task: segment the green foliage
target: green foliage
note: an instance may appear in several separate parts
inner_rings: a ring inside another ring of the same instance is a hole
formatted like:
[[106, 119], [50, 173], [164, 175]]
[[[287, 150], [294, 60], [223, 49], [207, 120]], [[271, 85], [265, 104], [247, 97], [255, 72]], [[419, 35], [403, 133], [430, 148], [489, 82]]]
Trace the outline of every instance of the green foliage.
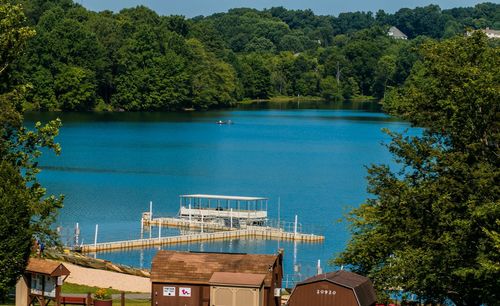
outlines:
[[490, 47], [485, 36], [478, 32], [471, 37], [461, 37], [439, 43], [427, 42], [421, 48], [421, 60], [414, 68], [403, 88], [395, 90], [387, 97], [384, 106], [389, 112], [425, 128], [421, 136], [409, 137], [388, 131], [393, 140], [388, 148], [402, 167], [395, 173], [386, 166], [373, 166], [369, 168], [369, 192], [375, 196], [350, 214], [352, 238], [345, 251], [335, 260], [335, 264], [347, 264], [354, 270], [372, 277], [379, 291], [384, 292], [390, 288], [399, 288], [417, 294], [428, 301], [436, 303], [450, 299], [457, 305], [494, 305], [500, 298], [500, 271], [498, 267], [498, 236], [500, 220], [499, 154], [499, 110], [500, 92], [499, 49]]
[[0, 161], [0, 251], [0, 300], [6, 295], [9, 288], [13, 288], [18, 278], [24, 270], [30, 253], [32, 234], [30, 227], [30, 208], [32, 196], [25, 186], [25, 181], [13, 165], [5, 161]]
[[94, 104], [96, 101], [96, 85], [92, 83], [95, 82], [94, 72], [84, 68], [76, 67], [64, 67], [54, 81], [55, 93], [57, 100], [58, 100], [62, 110], [67, 110], [71, 111], [78, 110], [85, 110], [92, 109]]
[[[305, 95], [338, 99], [350, 99], [359, 95], [373, 96], [381, 100], [388, 89], [399, 86], [404, 83], [418, 57], [415, 48], [429, 37], [438, 39], [464, 33], [466, 27], [477, 29], [497, 25], [499, 4], [486, 3], [470, 8], [443, 10], [434, 5], [412, 9], [403, 9], [393, 14], [380, 11], [376, 14], [360, 12], [344, 13], [335, 16], [317, 16], [310, 10], [288, 10], [282, 7], [261, 10], [240, 8], [206, 17], [185, 18], [181, 16], [161, 16], [144, 6], [125, 9], [116, 14], [110, 11], [93, 12], [70, 0], [15, 0], [24, 4], [29, 19], [38, 34], [28, 45], [27, 53], [14, 69], [13, 84], [32, 84], [33, 89], [27, 93], [30, 109], [51, 110], [123, 110], [134, 111], [157, 110], [204, 109], [231, 105], [235, 101], [245, 99], [260, 99], [283, 95], [290, 96]], [[398, 41], [387, 37], [386, 30], [393, 24], [414, 39], [410, 41]], [[335, 96], [328, 84], [332, 76], [336, 80]]]
[[322, 78], [320, 85], [323, 97], [327, 100], [334, 101], [338, 101], [343, 99], [342, 92], [340, 87], [333, 76], [329, 76], [323, 79]]
[[[34, 36], [35, 32], [34, 30], [28, 27], [24, 26], [25, 20], [22, 13], [22, 7], [18, 5], [11, 5], [5, 0], [0, 1], [0, 49], [3, 52], [0, 52], [0, 75], [9, 67], [7, 66], [12, 63], [13, 59], [17, 58], [24, 47], [28, 38]], [[1, 89], [5, 91], [5, 88]]]
[[5, 293], [14, 285], [27, 263], [33, 239], [37, 238], [48, 246], [57, 244], [58, 238], [51, 225], [54, 220], [57, 210], [62, 204], [62, 199], [58, 199], [52, 196], [46, 198], [45, 190], [38, 182], [36, 176], [39, 172], [37, 160], [41, 154], [40, 148], [45, 147], [59, 153], [59, 145], [54, 142], [54, 138], [58, 133], [60, 121], [54, 121], [44, 125], [38, 122], [32, 131], [23, 126], [22, 106], [25, 101], [25, 93], [31, 87], [22, 85], [12, 86], [12, 70], [10, 69], [22, 52], [27, 40], [34, 35], [34, 31], [24, 26], [25, 18], [20, 5], [13, 5], [4, 0], [0, 0], [0, 45], [2, 49], [0, 60], [0, 76], [3, 81], [0, 90], [0, 266], [0, 300], [4, 297]]

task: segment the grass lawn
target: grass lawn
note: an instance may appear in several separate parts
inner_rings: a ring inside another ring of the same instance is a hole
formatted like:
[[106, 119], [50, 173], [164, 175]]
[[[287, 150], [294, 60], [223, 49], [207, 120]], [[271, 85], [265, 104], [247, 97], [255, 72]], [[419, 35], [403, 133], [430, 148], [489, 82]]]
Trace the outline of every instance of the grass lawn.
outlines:
[[[151, 305], [151, 301], [149, 300], [137, 300], [125, 299], [125, 305], [128, 306], [142, 306]], [[113, 306], [117, 306], [121, 305], [121, 301], [119, 300], [113, 300]]]
[[0, 306], [11, 306], [15, 305], [15, 300], [13, 299], [8, 298], [6, 301], [2, 302], [0, 302]]
[[[69, 283], [64, 283], [62, 289], [62, 293], [82, 294], [93, 293], [100, 287], [92, 287], [88, 286]], [[125, 292], [125, 305], [130, 306], [142, 306], [151, 305], [151, 301], [148, 299], [143, 300], [141, 299], [131, 299], [127, 298], [127, 293], [134, 293], [132, 292]], [[114, 289], [108, 289], [109, 294], [119, 294], [123, 291], [121, 291]], [[114, 299], [112, 305], [117, 306], [121, 305], [121, 299]]]
[[[70, 293], [79, 294], [94, 293], [100, 287], [92, 287], [84, 285], [81, 285], [69, 283], [64, 283], [62, 287], [62, 293]], [[122, 292], [114, 289], [107, 289], [110, 294], [119, 294]]]
[[[62, 287], [62, 294], [66, 293], [67, 294], [80, 294], [95, 293], [96, 290], [100, 288], [96, 287], [92, 287], [88, 286], [69, 283], [64, 283]], [[151, 301], [148, 299], [143, 300], [141, 299], [131, 299], [127, 298], [127, 293], [135, 293], [133, 292], [125, 292], [125, 305], [130, 306], [142, 306], [151, 305]], [[10, 298], [3, 302], [4, 303], [0, 302], [0, 306], [15, 306], [15, 299]], [[120, 294], [121, 291], [113, 289], [108, 289], [109, 294]], [[120, 306], [121, 304], [120, 298], [113, 300], [113, 306]]]

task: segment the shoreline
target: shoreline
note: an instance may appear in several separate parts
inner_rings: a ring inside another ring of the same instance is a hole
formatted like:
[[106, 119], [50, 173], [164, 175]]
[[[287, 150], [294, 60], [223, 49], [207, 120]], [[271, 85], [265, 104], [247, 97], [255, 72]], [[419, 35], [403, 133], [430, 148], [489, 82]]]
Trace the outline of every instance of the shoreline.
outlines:
[[340, 102], [345, 103], [345, 102], [360, 103], [381, 103], [381, 100], [368, 96], [362, 96], [344, 100], [338, 101], [327, 100], [327, 99], [321, 97], [309, 96], [294, 97], [288, 96], [279, 96], [277, 97], [273, 97], [266, 99], [254, 99], [238, 101], [226, 106], [206, 109], [187, 108], [172, 110], [146, 110], [132, 111], [121, 109], [115, 109], [107, 108], [109, 109], [100, 108], [89, 110], [76, 111], [54, 110], [42, 110], [33, 108], [29, 106], [25, 105], [24, 113], [30, 112], [53, 113], [132, 113], [138, 113], [142, 112], [149, 113], [160, 113], [164, 112], [173, 113], [187, 113], [194, 112], [198, 113], [210, 111], [235, 109], [240, 105], [247, 105], [265, 103], [295, 103], [299, 102], [310, 103], [314, 102], [321, 103], [336, 103]]

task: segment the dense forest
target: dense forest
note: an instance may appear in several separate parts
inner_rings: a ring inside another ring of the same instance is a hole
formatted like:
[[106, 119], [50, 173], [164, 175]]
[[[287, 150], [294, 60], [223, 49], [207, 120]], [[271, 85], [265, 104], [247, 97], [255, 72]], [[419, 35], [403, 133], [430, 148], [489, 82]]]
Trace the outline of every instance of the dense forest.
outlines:
[[[374, 14], [370, 12], [341, 13], [337, 16], [317, 16], [310, 10], [288, 10], [282, 7], [260, 10], [239, 8], [205, 17], [162, 16], [143, 6], [123, 10], [117, 13], [109, 11], [93, 12], [70, 0], [12, 0], [22, 4], [28, 18], [27, 23], [36, 30], [36, 36], [30, 40], [25, 53], [15, 66], [10, 66], [16, 84], [31, 84], [27, 99], [27, 109], [76, 111], [99, 110], [123, 110], [127, 111], [201, 109], [223, 107], [244, 99], [265, 99], [278, 96], [322, 97], [326, 99], [383, 98], [388, 88], [399, 86], [404, 82], [418, 58], [417, 47], [428, 40], [443, 40], [475, 29], [500, 28], [500, 5], [491, 3], [478, 4], [474, 7], [443, 10], [434, 5], [412, 9], [402, 9], [391, 15], [381, 10]], [[390, 26], [396, 26], [408, 36], [408, 40], [393, 39], [386, 34]], [[13, 86], [3, 79], [0, 86]]]

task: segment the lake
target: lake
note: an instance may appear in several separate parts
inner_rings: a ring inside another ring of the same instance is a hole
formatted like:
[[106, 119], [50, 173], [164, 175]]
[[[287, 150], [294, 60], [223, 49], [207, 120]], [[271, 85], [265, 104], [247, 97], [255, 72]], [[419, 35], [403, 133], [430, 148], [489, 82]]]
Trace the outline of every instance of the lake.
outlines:
[[[302, 277], [314, 274], [318, 258], [326, 271], [334, 269], [325, 265], [329, 259], [344, 248], [349, 237], [347, 224], [339, 221], [352, 207], [356, 207], [369, 196], [366, 192], [366, 166], [375, 163], [386, 163], [394, 166], [391, 156], [383, 144], [390, 140], [380, 129], [417, 132], [406, 124], [382, 113], [379, 106], [373, 103], [316, 103], [266, 103], [241, 105], [236, 109], [201, 112], [166, 113], [30, 113], [26, 115], [27, 123], [59, 117], [64, 121], [57, 141], [62, 145], [62, 154], [58, 157], [50, 153], [43, 155], [40, 165], [43, 170], [38, 178], [51, 194], [65, 194], [65, 206], [60, 212], [57, 225], [62, 227], [63, 242], [71, 241], [75, 224], [79, 222], [83, 243], [93, 243], [95, 225], [99, 224], [98, 242], [139, 238], [140, 220], [142, 212], [147, 211], [152, 200], [154, 215], [176, 215], [179, 205], [179, 195], [195, 193], [269, 197], [269, 216], [275, 220], [278, 215], [278, 199], [281, 204], [281, 219], [292, 222], [297, 214], [304, 231], [326, 235], [325, 243], [315, 244], [257, 240], [237, 240], [162, 247], [162, 249], [259, 253], [275, 253], [280, 247], [285, 249], [284, 274], [298, 274]], [[131, 251], [99, 253], [97, 257], [133, 266], [148, 268], [158, 248]], [[179, 234], [178, 229], [163, 230], [162, 236]], [[216, 125], [217, 120], [232, 120], [234, 125]], [[154, 230], [153, 237], [159, 234]]]

